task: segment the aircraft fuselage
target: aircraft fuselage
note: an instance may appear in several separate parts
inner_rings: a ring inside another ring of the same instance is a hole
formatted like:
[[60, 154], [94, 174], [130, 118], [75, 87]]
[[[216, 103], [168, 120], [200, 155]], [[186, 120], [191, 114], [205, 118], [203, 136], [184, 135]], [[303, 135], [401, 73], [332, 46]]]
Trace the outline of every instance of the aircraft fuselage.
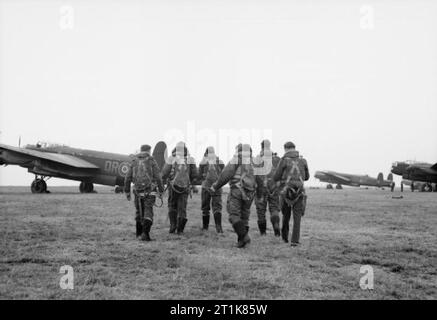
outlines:
[[[367, 175], [357, 175], [351, 174], [341, 173], [330, 171], [317, 171], [314, 176], [322, 182], [333, 184], [353, 186], [357, 187], [362, 186], [386, 187], [390, 187], [393, 182], [389, 180], [381, 180], [381, 181], [376, 178], [371, 177]], [[337, 177], [341, 176], [347, 179], [347, 180], [342, 179]]]
[[94, 165], [97, 168], [84, 168], [76, 167], [52, 161], [48, 159], [36, 159], [32, 156], [17, 152], [12, 149], [2, 149], [0, 152], [0, 163], [10, 165], [18, 165], [29, 170], [27, 171], [36, 175], [53, 177], [111, 186], [124, 185], [124, 178], [129, 168], [129, 164], [132, 158], [127, 155], [82, 149], [74, 148], [65, 146], [47, 147], [42, 148], [35, 145], [29, 145], [24, 148], [20, 148], [20, 150], [33, 150], [49, 154], [60, 155], [67, 155], [81, 159]]
[[[36, 147], [27, 147], [27, 148], [39, 151], [65, 154], [80, 158], [95, 165], [99, 168], [95, 170], [88, 170], [93, 176], [85, 179], [80, 176], [79, 170], [71, 169], [68, 171], [66, 170], [61, 173], [56, 169], [48, 175], [50, 176], [75, 180], [112, 186], [119, 185], [124, 185], [124, 179], [129, 167], [132, 158], [126, 155], [106, 152], [82, 149], [60, 146], [62, 147], [48, 147], [43, 149]], [[33, 167], [28, 171], [30, 172], [39, 174], [38, 169], [33, 172]], [[50, 165], [47, 171], [49, 172], [51, 168]], [[39, 168], [45, 170], [44, 166]], [[80, 171], [84, 171], [84, 169], [80, 169]]]

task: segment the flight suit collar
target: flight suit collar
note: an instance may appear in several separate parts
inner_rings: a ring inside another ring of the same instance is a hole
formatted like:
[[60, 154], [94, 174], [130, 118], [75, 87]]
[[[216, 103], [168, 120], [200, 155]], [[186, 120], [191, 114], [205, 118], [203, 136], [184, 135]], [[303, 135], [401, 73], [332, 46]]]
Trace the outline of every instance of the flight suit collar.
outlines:
[[150, 152], [146, 152], [144, 151], [137, 154], [138, 159], [139, 158], [144, 158], [150, 156]]
[[289, 151], [284, 154], [284, 157], [295, 158], [299, 157], [299, 152], [296, 150], [291, 150], [293, 151]]

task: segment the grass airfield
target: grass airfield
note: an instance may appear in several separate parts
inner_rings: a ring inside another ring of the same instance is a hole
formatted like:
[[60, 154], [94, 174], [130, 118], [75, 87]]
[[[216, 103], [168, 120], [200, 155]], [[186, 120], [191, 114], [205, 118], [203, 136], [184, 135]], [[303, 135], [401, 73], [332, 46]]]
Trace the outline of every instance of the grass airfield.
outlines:
[[[151, 234], [155, 241], [149, 243], [136, 241], [134, 231], [134, 206], [120, 194], [114, 194], [111, 188], [97, 187], [97, 194], [80, 194], [77, 187], [50, 187], [51, 194], [33, 195], [27, 187], [0, 187], [0, 299], [437, 299], [437, 197], [435, 193], [404, 192], [402, 200], [391, 197], [400, 195], [399, 191], [346, 188], [342, 190], [308, 189], [307, 211], [302, 222], [301, 246], [293, 248], [274, 237], [270, 223], [267, 236], [261, 237], [257, 229], [255, 209], [252, 205], [250, 225], [251, 244], [246, 249], [235, 248], [236, 237], [224, 211], [223, 219], [224, 235], [216, 235], [212, 218], [209, 232], [202, 232], [201, 227], [200, 195], [194, 194], [188, 205], [188, 223], [183, 236], [168, 234], [166, 199], [163, 208], [155, 208], [155, 222]], [[361, 265], [372, 265], [374, 272], [374, 290], [364, 290], [359, 287]], [[60, 267], [68, 264], [74, 269], [74, 290], [60, 289]], [[222, 201], [225, 209], [226, 195]]]

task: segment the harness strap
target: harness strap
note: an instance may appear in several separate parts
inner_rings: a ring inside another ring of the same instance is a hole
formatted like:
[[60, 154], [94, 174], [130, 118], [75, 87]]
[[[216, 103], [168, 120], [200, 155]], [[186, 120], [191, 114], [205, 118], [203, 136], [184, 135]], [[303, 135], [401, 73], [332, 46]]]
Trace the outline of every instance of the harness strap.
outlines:
[[[243, 170], [243, 167], [240, 163], [239, 167], [241, 168], [241, 173], [240, 180], [239, 182], [234, 184], [234, 186], [238, 188], [241, 192], [243, 197], [243, 200], [248, 201], [252, 200], [255, 193], [255, 189], [253, 192], [252, 191], [249, 197], [248, 195], [242, 184], [243, 179], [245, 178], [247, 174], [246, 170]], [[238, 171], [238, 168], [237, 169]]]
[[299, 188], [297, 192], [298, 194], [296, 198], [292, 200], [288, 199], [286, 195], [285, 195], [284, 199], [288, 206], [293, 207], [294, 205], [300, 198], [304, 196], [304, 192], [301, 191], [301, 188]]
[[[156, 186], [155, 188], [148, 192], [139, 192], [136, 190], [134, 190], [134, 193], [137, 195], [140, 207], [141, 213], [142, 215], [142, 209], [140, 200], [149, 196], [155, 196], [155, 201], [153, 205], [156, 207], [160, 207], [159, 208], [163, 206], [163, 200], [161, 195], [156, 191]], [[156, 205], [156, 198], [159, 198], [160, 202], [159, 205]]]
[[[174, 185], [174, 181], [176, 177], [176, 167], [179, 165], [176, 160], [173, 164], [173, 168], [174, 175], [173, 179], [169, 183], [172, 188], [173, 191], [179, 194], [186, 192], [187, 191], [179, 191], [175, 189]], [[191, 199], [192, 195], [191, 191], [192, 185], [189, 177], [189, 181], [188, 188], [190, 197]], [[185, 165], [187, 166], [187, 173], [190, 175], [188, 172], [189, 170], [190, 172], [190, 168], [189, 166], [186, 158], [184, 158]]]

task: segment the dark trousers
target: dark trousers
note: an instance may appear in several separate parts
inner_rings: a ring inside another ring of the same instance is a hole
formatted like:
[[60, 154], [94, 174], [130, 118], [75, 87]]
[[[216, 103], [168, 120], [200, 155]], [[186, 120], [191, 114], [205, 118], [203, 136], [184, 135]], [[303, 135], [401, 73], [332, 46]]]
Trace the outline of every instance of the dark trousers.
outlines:
[[271, 218], [277, 216], [279, 217], [279, 196], [277, 192], [275, 192], [271, 194], [265, 190], [262, 194], [262, 197], [256, 197], [255, 200], [256, 210], [258, 218], [258, 222], [266, 222], [266, 217], [267, 205], [269, 208]]
[[229, 222], [233, 225], [241, 220], [243, 222], [244, 226], [248, 227], [249, 223], [250, 210], [251, 204], [252, 206], [253, 199], [245, 200], [241, 191], [237, 188], [231, 188], [228, 196], [227, 203], [227, 211], [229, 215]]
[[187, 208], [188, 192], [180, 193], [175, 192], [172, 188], [169, 188], [168, 205], [170, 218], [174, 217], [178, 218], [182, 218], [186, 219], [187, 214], [186, 210]]
[[301, 218], [304, 214], [305, 206], [305, 202], [304, 197], [302, 197], [291, 207], [284, 201], [280, 201], [282, 202], [282, 206], [281, 210], [283, 215], [282, 236], [284, 239], [288, 239], [289, 231], [289, 223], [291, 216], [292, 211], [293, 213], [293, 228], [292, 233], [291, 242], [298, 243], [300, 238], [300, 232]]
[[211, 207], [212, 207], [212, 211], [214, 215], [218, 214], [222, 212], [222, 193], [220, 189], [216, 193], [212, 194], [211, 193], [208, 189], [204, 188], [202, 188], [201, 195], [201, 208], [203, 216], [209, 216], [210, 214]]
[[135, 196], [135, 207], [136, 211], [135, 218], [136, 222], [140, 223], [140, 224], [144, 225], [145, 221], [145, 220], [149, 220], [153, 223], [153, 206], [155, 202], [155, 196], [150, 196], [140, 197], [136, 194], [134, 194]]

